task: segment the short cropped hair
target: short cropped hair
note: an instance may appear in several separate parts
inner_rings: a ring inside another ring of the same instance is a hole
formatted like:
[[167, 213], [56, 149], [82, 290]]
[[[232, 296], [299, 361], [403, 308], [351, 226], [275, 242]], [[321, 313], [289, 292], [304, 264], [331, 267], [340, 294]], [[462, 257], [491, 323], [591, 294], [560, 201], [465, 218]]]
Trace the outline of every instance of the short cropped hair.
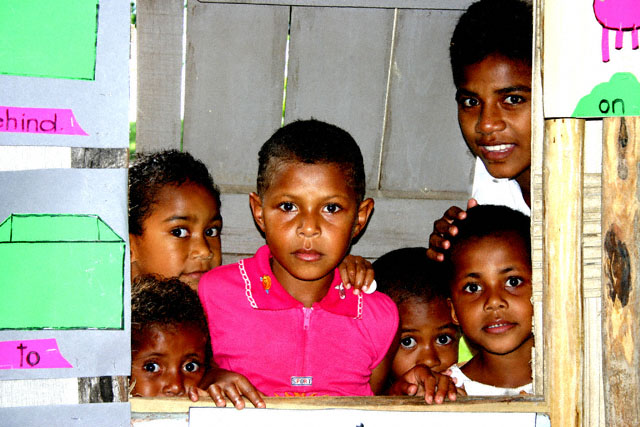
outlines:
[[532, 6], [523, 0], [481, 0], [472, 4], [460, 18], [453, 33], [450, 44], [450, 57], [454, 83], [458, 87], [464, 78], [464, 68], [481, 61], [492, 54], [497, 54], [514, 61], [518, 61], [531, 66], [532, 59], [533, 15]]
[[208, 343], [209, 334], [206, 318], [197, 293], [186, 284], [175, 278], [164, 278], [154, 275], [143, 275], [133, 280], [131, 294], [131, 327], [132, 349], [138, 348], [142, 339], [149, 330], [154, 327], [168, 328], [185, 326], [194, 328], [202, 333]]
[[521, 238], [530, 262], [531, 252], [530, 218], [524, 214], [520, 212], [505, 206], [483, 205], [479, 205], [467, 210], [466, 218], [462, 220], [456, 220], [452, 223], [458, 228], [458, 233], [454, 236], [449, 238], [451, 244], [448, 257], [447, 274], [450, 279], [452, 276], [454, 267], [451, 262], [451, 259], [466, 243], [487, 237], [500, 236], [511, 234], [515, 234]]
[[394, 250], [383, 255], [373, 263], [377, 290], [386, 294], [399, 306], [407, 301], [411, 300], [420, 303], [429, 303], [435, 300], [445, 300], [449, 294], [446, 279], [443, 275], [442, 263], [429, 259], [426, 254], [427, 249], [423, 247], [409, 247]]
[[259, 152], [259, 164], [257, 180], [257, 193], [262, 198], [270, 186], [274, 174], [283, 163], [298, 162], [309, 164], [337, 164], [346, 176], [348, 185], [354, 190], [359, 203], [364, 199], [366, 183], [363, 158], [359, 147], [351, 135], [337, 126], [320, 121], [312, 119], [295, 121], [279, 129], [264, 143]]
[[153, 206], [157, 201], [157, 195], [164, 186], [179, 186], [188, 182], [202, 187], [210, 193], [220, 208], [220, 192], [203, 162], [194, 158], [191, 154], [174, 149], [139, 155], [129, 168], [129, 232], [134, 235], [143, 235], [143, 222], [153, 213]]

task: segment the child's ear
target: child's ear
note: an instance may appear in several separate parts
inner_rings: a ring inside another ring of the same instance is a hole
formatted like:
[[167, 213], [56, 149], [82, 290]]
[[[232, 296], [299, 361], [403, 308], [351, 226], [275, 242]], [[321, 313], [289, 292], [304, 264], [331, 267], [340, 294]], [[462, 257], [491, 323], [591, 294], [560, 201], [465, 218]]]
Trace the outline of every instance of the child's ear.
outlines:
[[452, 301], [449, 297], [447, 300], [447, 302], [449, 306], [450, 307], [452, 320], [454, 324], [459, 326], [459, 324], [455, 311]]
[[253, 192], [249, 194], [249, 200], [252, 213], [254, 220], [261, 230], [265, 233], [264, 225], [263, 212], [262, 201], [260, 197], [257, 193]]
[[360, 233], [365, 227], [373, 210], [374, 206], [374, 200], [370, 198], [367, 198], [360, 203], [357, 214], [356, 222], [353, 227], [352, 238], [354, 238], [360, 234]]
[[134, 235], [130, 233], [129, 235], [130, 251], [130, 262], [132, 263], [136, 261], [137, 261], [137, 236]]

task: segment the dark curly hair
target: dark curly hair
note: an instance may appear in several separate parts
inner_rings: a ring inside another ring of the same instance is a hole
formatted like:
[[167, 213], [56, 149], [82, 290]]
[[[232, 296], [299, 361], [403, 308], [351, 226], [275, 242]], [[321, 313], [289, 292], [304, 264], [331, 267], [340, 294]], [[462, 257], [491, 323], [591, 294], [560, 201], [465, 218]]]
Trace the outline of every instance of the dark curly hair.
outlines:
[[[138, 276], [132, 283], [131, 298], [131, 336], [133, 349], [139, 348], [140, 342], [152, 327], [169, 328], [183, 326], [191, 327], [201, 331], [207, 342], [206, 348], [209, 349], [209, 337], [207, 321], [197, 293], [186, 284], [175, 278], [166, 279], [155, 275]], [[208, 350], [204, 353], [208, 354]]]
[[291, 162], [300, 162], [308, 164], [337, 164], [342, 170], [347, 178], [348, 185], [356, 192], [358, 203], [364, 199], [366, 183], [363, 158], [359, 147], [351, 135], [337, 126], [320, 121], [312, 119], [295, 121], [279, 129], [264, 143], [259, 152], [259, 165], [257, 181], [257, 192], [262, 198], [269, 186], [275, 172], [282, 163]]
[[520, 237], [531, 262], [531, 251], [530, 218], [524, 214], [520, 212], [505, 206], [483, 205], [479, 205], [467, 210], [467, 217], [463, 220], [456, 220], [452, 223], [458, 228], [458, 233], [449, 239], [451, 243], [451, 248], [448, 255], [446, 265], [448, 278], [453, 277], [454, 270], [454, 266], [451, 260], [468, 242], [475, 241], [482, 238], [492, 236], [516, 235]]
[[531, 66], [532, 62], [533, 17], [532, 6], [525, 1], [517, 0], [481, 0], [472, 4], [460, 18], [453, 33], [450, 44], [450, 57], [454, 83], [458, 87], [464, 78], [464, 71], [465, 67], [479, 62], [491, 54], [497, 54], [516, 61], [520, 61]]
[[204, 163], [196, 159], [188, 153], [175, 150], [167, 150], [158, 152], [140, 155], [132, 164], [129, 169], [129, 233], [140, 236], [143, 232], [143, 223], [151, 214], [159, 192], [166, 185], [179, 186], [187, 182], [200, 185], [210, 193], [220, 208], [220, 193]]
[[393, 250], [383, 255], [373, 263], [373, 267], [378, 290], [388, 295], [398, 306], [409, 300], [414, 300], [420, 303], [427, 303], [439, 299], [445, 300], [448, 295], [448, 286], [443, 274], [442, 263], [431, 260], [426, 255], [427, 249], [423, 247], [410, 247]]

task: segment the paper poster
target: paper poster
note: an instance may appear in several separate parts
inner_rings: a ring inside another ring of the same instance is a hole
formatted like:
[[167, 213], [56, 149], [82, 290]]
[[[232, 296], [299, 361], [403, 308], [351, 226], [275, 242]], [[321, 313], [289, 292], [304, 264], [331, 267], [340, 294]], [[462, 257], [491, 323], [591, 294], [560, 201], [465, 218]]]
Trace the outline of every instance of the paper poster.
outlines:
[[127, 234], [127, 169], [41, 169], [37, 170], [0, 172], [0, 295], [0, 366], [0, 380], [90, 377], [130, 374], [130, 261], [125, 241]]
[[[267, 427], [296, 427], [302, 425], [306, 427], [385, 427], [399, 425], [414, 425], [443, 426], [452, 427], [456, 426], [493, 427], [536, 427], [549, 426], [547, 418], [538, 416], [534, 413], [506, 413], [418, 412], [381, 411], [347, 409], [290, 410], [282, 409], [262, 409], [246, 408], [241, 411], [231, 408], [201, 408], [191, 407], [189, 413], [189, 427], [195, 427], [216, 425], [223, 426], [248, 427], [258, 426]], [[214, 419], [216, 424], [211, 424]]]
[[545, 2], [544, 13], [543, 89], [544, 93], [544, 113], [546, 118], [561, 117], [596, 117], [640, 115], [640, 53], [637, 28], [640, 23], [640, 2], [636, 0], [592, 0], [576, 2], [557, 0]]
[[129, 403], [93, 403], [89, 404], [32, 406], [10, 407], [0, 408], [0, 418], [3, 427], [43, 426], [80, 426], [103, 427], [127, 427], [131, 425]]
[[13, 341], [0, 341], [0, 369], [35, 369], [58, 368], [70, 368], [73, 366], [61, 355], [56, 339], [51, 338], [49, 339], [17, 340]]
[[123, 302], [125, 243], [98, 215], [44, 214], [11, 214], [0, 226], [0, 329], [56, 329], [89, 328], [123, 329]]
[[0, 106], [0, 132], [28, 133], [37, 134], [78, 135], [86, 136], [87, 134], [80, 126], [75, 117], [71, 109], [31, 108]]
[[0, 5], [0, 145], [73, 147], [94, 148], [129, 148], [129, 69], [130, 35], [130, 1], [70, 0], [1, 0]]
[[95, 76], [98, 0], [3, 0], [0, 4], [0, 74], [76, 79], [93, 80]]

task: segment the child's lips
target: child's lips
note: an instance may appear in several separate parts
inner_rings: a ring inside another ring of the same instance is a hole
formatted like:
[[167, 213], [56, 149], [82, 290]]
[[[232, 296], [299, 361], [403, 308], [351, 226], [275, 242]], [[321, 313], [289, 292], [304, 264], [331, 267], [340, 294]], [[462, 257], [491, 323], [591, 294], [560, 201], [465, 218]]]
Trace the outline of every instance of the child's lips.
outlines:
[[484, 331], [491, 334], [501, 334], [506, 332], [510, 330], [516, 326], [517, 324], [501, 320], [496, 322], [491, 323], [483, 327]]
[[192, 271], [194, 272], [184, 273], [180, 276], [193, 280], [195, 280], [199, 281], [199, 279], [207, 272], [205, 271]]
[[494, 144], [479, 145], [483, 157], [488, 160], [502, 160], [510, 156], [516, 147], [516, 144], [508, 143], [496, 143]]
[[322, 254], [314, 250], [299, 250], [294, 252], [294, 256], [299, 259], [303, 261], [310, 262], [319, 261], [322, 256]]

